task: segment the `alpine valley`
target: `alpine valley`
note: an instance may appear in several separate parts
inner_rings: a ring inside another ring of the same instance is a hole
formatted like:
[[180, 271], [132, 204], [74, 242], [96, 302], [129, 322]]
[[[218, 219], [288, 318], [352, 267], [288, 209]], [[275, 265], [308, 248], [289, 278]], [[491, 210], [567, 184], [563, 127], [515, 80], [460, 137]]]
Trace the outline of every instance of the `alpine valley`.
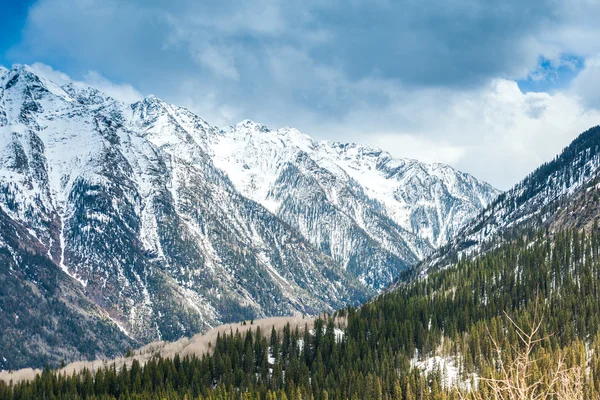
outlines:
[[[349, 306], [315, 318], [272, 318], [220, 326], [204, 335], [169, 343], [154, 343], [115, 359], [73, 363], [61, 369], [0, 371], [0, 399], [129, 399], [184, 398], [206, 400], [258, 399], [265, 400], [342, 399], [389, 400], [526, 400], [583, 400], [600, 398], [600, 163], [600, 126], [585, 131], [549, 163], [544, 164], [498, 198], [427, 259], [402, 273], [397, 284], [357, 307]], [[18, 249], [28, 264], [19, 275], [37, 282], [61, 271], [51, 262], [34, 254], [43, 249], [26, 230], [0, 214], [8, 248]], [[85, 299], [81, 286], [72, 280], [58, 285], [46, 284], [38, 289], [52, 299], [62, 295], [89, 314], [100, 313], [98, 306]], [[95, 325], [93, 330], [84, 327], [98, 319], [71, 314], [72, 324], [89, 341], [104, 341], [114, 335], [109, 326]], [[45, 304], [58, 304], [53, 299], [40, 306], [41, 312], [69, 313], [67, 306], [57, 312]], [[57, 325], [56, 332], [73, 341], [68, 331]], [[25, 292], [27, 284], [17, 287]]]
[[374, 147], [315, 140], [293, 128], [272, 129], [248, 120], [224, 129], [216, 128], [188, 110], [151, 96], [129, 105], [76, 81], [59, 86], [31, 67], [18, 65], [10, 69], [0, 68], [0, 278], [0, 370], [59, 363], [63, 360], [114, 356], [133, 346], [156, 340], [172, 340], [206, 330], [218, 324], [268, 316], [317, 313], [363, 302], [392, 283], [404, 271], [432, 254], [497, 197], [499, 190], [449, 166], [396, 158]]

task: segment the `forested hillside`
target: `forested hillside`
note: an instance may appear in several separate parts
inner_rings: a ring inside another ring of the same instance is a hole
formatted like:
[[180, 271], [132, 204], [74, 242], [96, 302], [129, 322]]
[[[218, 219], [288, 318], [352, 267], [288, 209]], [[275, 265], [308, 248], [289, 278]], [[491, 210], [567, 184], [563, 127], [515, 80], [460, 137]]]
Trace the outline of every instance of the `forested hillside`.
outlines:
[[[570, 229], [555, 233], [543, 231], [522, 237], [473, 260], [463, 260], [450, 268], [432, 273], [427, 277], [383, 295], [357, 309], [351, 307], [316, 321], [313, 330], [251, 331], [243, 335], [233, 332], [217, 339], [212, 348], [212, 354], [190, 358], [156, 359], [144, 365], [134, 362], [130, 368], [110, 368], [69, 377], [57, 376], [48, 369], [32, 383], [13, 385], [0, 384], [0, 399], [57, 398], [187, 398], [232, 399], [435, 399], [460, 398], [458, 388], [474, 387], [487, 398], [492, 398], [485, 380], [474, 386], [475, 377], [491, 377], [516, 358], [521, 349], [519, 335], [540, 320], [539, 339], [530, 357], [535, 361], [527, 378], [531, 382], [541, 378], [540, 388], [554, 385], [550, 371], [563, 368], [565, 387], [580, 389], [581, 398], [597, 398], [600, 393], [600, 368], [598, 324], [600, 320], [600, 304], [597, 300], [600, 287], [600, 231], [595, 224], [587, 234]], [[435, 356], [441, 361], [426, 373], [414, 367]], [[448, 364], [459, 374], [451, 379]], [[343, 326], [343, 334], [335, 329]]]

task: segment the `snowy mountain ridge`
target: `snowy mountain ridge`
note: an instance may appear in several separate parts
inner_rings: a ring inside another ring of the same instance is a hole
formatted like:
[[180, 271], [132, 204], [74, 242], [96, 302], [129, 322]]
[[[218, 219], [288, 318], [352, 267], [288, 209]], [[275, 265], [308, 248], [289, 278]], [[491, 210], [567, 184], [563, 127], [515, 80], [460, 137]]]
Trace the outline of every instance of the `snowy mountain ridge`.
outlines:
[[[159, 339], [169, 340], [202, 331], [220, 323], [264, 316], [319, 312], [362, 302], [394, 280], [399, 272], [421, 260], [499, 193], [488, 185], [445, 166], [396, 159], [376, 148], [315, 141], [291, 127], [273, 131], [248, 120], [226, 130], [218, 129], [186, 109], [168, 104], [152, 95], [134, 104], [124, 104], [93, 88], [74, 82], [59, 86], [26, 65], [0, 70], [0, 207], [12, 225], [19, 225], [36, 244], [36, 254], [42, 254], [60, 270], [59, 279], [76, 282], [82, 294], [118, 325], [126, 339], [142, 342]], [[0, 235], [0, 246], [13, 255], [14, 268], [27, 269], [30, 261]]]
[[[273, 195], [272, 190], [280, 170], [288, 164], [298, 164], [297, 157], [305, 155], [315, 162], [317, 167], [330, 173], [337, 179], [349, 184], [355, 184], [361, 186], [366, 197], [376, 202], [386, 215], [407, 232], [425, 241], [431, 249], [443, 244], [475, 213], [493, 200], [500, 193], [489, 185], [479, 181], [467, 174], [459, 172], [444, 164], [429, 164], [410, 159], [397, 159], [377, 147], [327, 141], [316, 141], [296, 129], [287, 127], [270, 131], [266, 126], [247, 120], [225, 130], [223, 135], [212, 145], [215, 164], [225, 171], [242, 193], [266, 206], [271, 211], [277, 213], [281, 204]], [[425, 255], [429, 249], [414, 249], [420, 259]], [[331, 201], [338, 205], [340, 199], [331, 191]], [[448, 199], [457, 201], [450, 206], [441, 203]]]

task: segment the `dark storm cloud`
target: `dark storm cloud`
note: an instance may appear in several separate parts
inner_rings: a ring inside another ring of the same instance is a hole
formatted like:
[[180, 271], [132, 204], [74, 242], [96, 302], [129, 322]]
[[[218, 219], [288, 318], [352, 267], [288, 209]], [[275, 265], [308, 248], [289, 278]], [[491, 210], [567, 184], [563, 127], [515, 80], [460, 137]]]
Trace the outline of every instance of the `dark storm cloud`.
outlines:
[[[24, 42], [15, 49], [15, 54], [26, 53], [32, 59], [41, 57], [50, 62], [73, 69], [77, 66], [100, 69], [111, 76], [131, 80], [144, 86], [167, 80], [170, 73], [237, 82], [241, 88], [258, 90], [253, 82], [262, 81], [267, 88], [284, 80], [296, 81], [295, 61], [303, 62], [301, 68], [310, 68], [316, 76], [328, 69], [336, 70], [350, 83], [369, 78], [390, 79], [409, 86], [460, 86], [480, 83], [491, 77], [518, 77], [536, 65], [539, 47], [535, 35], [542, 27], [552, 23], [556, 12], [555, 2], [546, 0], [520, 1], [346, 1], [332, 2], [290, 1], [282, 2], [263, 0], [257, 2], [237, 1], [208, 2], [176, 1], [172, 2], [152, 1], [42, 0], [32, 8], [25, 30]], [[325, 94], [318, 90], [314, 93], [303, 85], [305, 90], [295, 90], [291, 100], [314, 102]], [[342, 89], [329, 100], [341, 102], [341, 110], [351, 95]], [[279, 67], [289, 66], [287, 71], [278, 71], [277, 81], [268, 79], [273, 75], [274, 62]], [[278, 60], [277, 57], [295, 57], [300, 59]], [[324, 107], [324, 111], [331, 112], [331, 107]]]

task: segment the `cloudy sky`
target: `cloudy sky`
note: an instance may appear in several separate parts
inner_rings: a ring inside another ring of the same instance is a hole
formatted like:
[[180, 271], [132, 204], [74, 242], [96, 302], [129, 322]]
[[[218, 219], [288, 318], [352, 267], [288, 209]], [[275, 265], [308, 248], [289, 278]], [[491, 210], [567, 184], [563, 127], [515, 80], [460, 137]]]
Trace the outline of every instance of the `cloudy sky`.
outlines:
[[293, 126], [317, 138], [375, 144], [397, 156], [448, 163], [506, 190], [542, 162], [547, 161], [584, 130], [600, 122], [600, 0], [348, 0], [344, 1], [282, 0], [161, 1], [157, 0], [22, 0], [4, 2], [0, 16], [0, 64], [27, 63], [57, 78], [83, 80], [129, 102], [152, 93], [170, 102], [190, 108], [214, 125], [225, 126], [249, 118], [272, 127]]

